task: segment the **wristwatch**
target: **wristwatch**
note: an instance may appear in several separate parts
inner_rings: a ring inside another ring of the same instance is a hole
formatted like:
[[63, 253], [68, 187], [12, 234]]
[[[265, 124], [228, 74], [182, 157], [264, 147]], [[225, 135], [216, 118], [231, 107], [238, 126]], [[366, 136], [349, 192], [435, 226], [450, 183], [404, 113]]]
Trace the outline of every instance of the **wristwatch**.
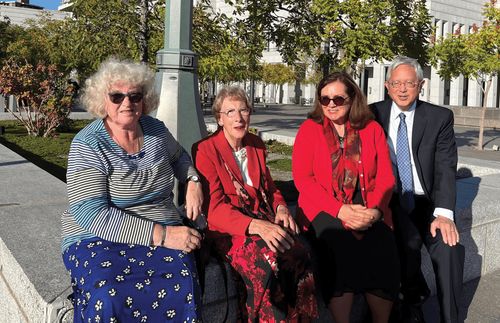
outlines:
[[198, 175], [190, 175], [192, 176], [188, 176], [187, 181], [187, 182], [190, 181], [197, 183], [201, 182], [200, 181], [200, 179]]

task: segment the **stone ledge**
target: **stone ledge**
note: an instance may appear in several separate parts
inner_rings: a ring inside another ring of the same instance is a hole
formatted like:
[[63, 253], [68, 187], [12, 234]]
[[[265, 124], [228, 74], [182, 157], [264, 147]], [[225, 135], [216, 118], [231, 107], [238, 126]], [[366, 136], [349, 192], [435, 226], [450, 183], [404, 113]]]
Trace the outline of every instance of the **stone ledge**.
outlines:
[[[62, 262], [60, 248], [60, 227], [59, 214], [67, 207], [65, 184], [4, 147], [0, 145], [0, 174], [2, 190], [0, 197], [0, 217], [2, 221], [0, 228], [0, 322], [55, 322], [68, 320], [67, 309], [69, 304], [66, 297], [72, 292], [69, 286], [70, 280]], [[465, 282], [500, 268], [500, 251], [497, 247], [500, 237], [500, 205], [498, 201], [500, 194], [500, 163], [488, 162], [471, 158], [460, 158], [459, 167], [466, 168], [471, 177], [459, 179], [457, 183], [458, 192], [457, 205], [458, 226], [461, 233], [461, 240], [466, 248]], [[217, 291], [213, 297], [220, 299], [221, 281], [217, 268], [212, 265], [211, 272], [207, 274], [207, 291]], [[431, 287], [435, 288], [432, 279], [432, 268], [428, 259], [424, 257], [424, 268]], [[233, 290], [230, 290], [230, 316], [234, 317], [235, 295]], [[205, 317], [224, 314], [212, 307]], [[225, 303], [211, 301], [205, 298], [206, 302], [225, 307]]]
[[69, 293], [69, 278], [62, 262], [60, 246], [60, 214], [65, 209], [67, 202], [65, 184], [3, 146], [0, 146], [0, 174], [2, 190], [0, 197], [0, 217], [2, 221], [0, 228], [0, 269], [1, 273], [0, 322], [15, 322], [19, 321], [40, 322], [53, 322], [57, 316], [58, 306], [63, 306], [63, 301]]
[[[459, 157], [458, 169], [467, 174], [471, 177], [457, 179], [457, 198], [455, 218], [460, 235], [460, 242], [465, 248], [464, 282], [470, 281], [481, 276], [495, 271], [500, 268], [500, 251], [498, 247], [500, 240], [500, 203], [498, 203], [500, 196], [500, 163], [491, 161]], [[435, 294], [435, 283], [432, 266], [427, 251], [422, 248], [422, 267], [430, 288]]]

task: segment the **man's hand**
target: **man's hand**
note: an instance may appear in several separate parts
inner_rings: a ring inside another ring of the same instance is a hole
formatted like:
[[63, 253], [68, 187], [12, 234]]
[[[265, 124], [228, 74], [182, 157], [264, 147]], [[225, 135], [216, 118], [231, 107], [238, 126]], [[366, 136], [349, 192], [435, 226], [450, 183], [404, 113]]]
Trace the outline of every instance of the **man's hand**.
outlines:
[[444, 243], [450, 246], [455, 246], [459, 241], [459, 234], [455, 224], [452, 220], [444, 216], [437, 216], [431, 224], [430, 230], [432, 237], [436, 237], [436, 230], [439, 229], [441, 233]]
[[186, 195], [186, 201], [185, 205], [186, 209], [186, 215], [190, 220], [195, 221], [200, 214], [201, 214], [201, 210], [203, 201], [203, 194], [202, 187], [201, 183], [194, 182], [189, 180], [187, 184]]
[[274, 224], [266, 220], [254, 219], [250, 223], [248, 227], [248, 233], [258, 235], [264, 240], [271, 251], [276, 252], [284, 252], [292, 247], [294, 241], [291, 235], [284, 229], [280, 225]]
[[344, 204], [341, 208], [338, 214], [338, 218], [346, 224], [348, 228], [355, 230], [365, 230], [369, 228], [375, 220], [374, 215], [369, 212], [367, 212], [367, 208], [361, 205], [357, 204]]
[[284, 228], [289, 230], [291, 233], [298, 234], [300, 233], [300, 230], [298, 226], [294, 220], [291, 214], [286, 206], [280, 204], [277, 209], [277, 211], [275, 219], [275, 224], [279, 224], [280, 225]]

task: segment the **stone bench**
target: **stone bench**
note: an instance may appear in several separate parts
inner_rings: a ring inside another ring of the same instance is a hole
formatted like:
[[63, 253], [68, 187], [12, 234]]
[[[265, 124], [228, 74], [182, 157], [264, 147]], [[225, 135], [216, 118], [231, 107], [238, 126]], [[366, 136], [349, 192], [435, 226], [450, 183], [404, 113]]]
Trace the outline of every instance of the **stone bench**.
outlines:
[[[50, 322], [71, 321], [72, 313], [67, 297], [71, 293], [70, 280], [62, 261], [60, 247], [60, 214], [67, 207], [66, 188], [65, 184], [6, 148], [0, 145], [0, 256], [0, 322]], [[497, 247], [500, 241], [500, 163], [488, 162], [472, 159], [460, 158], [460, 167], [466, 169], [472, 176], [457, 180], [457, 221], [461, 236], [461, 241], [466, 249], [465, 282], [500, 268], [500, 251]], [[228, 278], [229, 286], [227, 299], [220, 267], [212, 258], [206, 269], [204, 308], [203, 316], [206, 322], [221, 322], [228, 312], [228, 323], [236, 320], [236, 292], [231, 278]], [[432, 268], [427, 258], [424, 257], [424, 266], [431, 288], [435, 287], [430, 274]], [[328, 315], [322, 307], [322, 318]]]
[[[67, 196], [65, 183], [39, 168], [0, 144], [0, 322], [72, 322], [73, 310], [68, 297], [72, 292], [70, 285], [70, 278], [63, 264], [60, 247], [61, 239], [60, 215], [67, 207]], [[205, 286], [203, 314], [204, 322], [222, 322], [225, 316], [228, 322], [236, 321], [237, 298], [236, 289], [227, 264], [225, 270], [229, 274], [227, 296], [221, 266], [211, 258], [205, 269]]]
[[[464, 282], [470, 281], [481, 276], [492, 272], [500, 268], [500, 250], [498, 246], [500, 242], [500, 162], [487, 161], [471, 158], [459, 157], [458, 174], [461, 178], [457, 179], [457, 198], [455, 218], [460, 235], [460, 242], [465, 248]], [[434, 294], [436, 290], [432, 267], [427, 251], [423, 250], [423, 269], [429, 286]]]

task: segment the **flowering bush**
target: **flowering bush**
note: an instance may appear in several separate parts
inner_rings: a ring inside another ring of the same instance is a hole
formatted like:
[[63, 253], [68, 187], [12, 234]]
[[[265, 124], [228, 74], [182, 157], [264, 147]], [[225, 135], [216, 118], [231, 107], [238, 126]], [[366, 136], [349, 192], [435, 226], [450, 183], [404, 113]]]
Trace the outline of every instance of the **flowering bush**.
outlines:
[[18, 112], [11, 111], [7, 108], [10, 113], [25, 126], [29, 135], [47, 137], [52, 135], [58, 126], [67, 122], [73, 101], [74, 86], [67, 83], [63, 73], [58, 71], [54, 65], [45, 65], [40, 63], [35, 67], [27, 63], [20, 65], [13, 59], [10, 59], [5, 62], [0, 71], [0, 94], [6, 96], [12, 95], [16, 97], [18, 104]]

